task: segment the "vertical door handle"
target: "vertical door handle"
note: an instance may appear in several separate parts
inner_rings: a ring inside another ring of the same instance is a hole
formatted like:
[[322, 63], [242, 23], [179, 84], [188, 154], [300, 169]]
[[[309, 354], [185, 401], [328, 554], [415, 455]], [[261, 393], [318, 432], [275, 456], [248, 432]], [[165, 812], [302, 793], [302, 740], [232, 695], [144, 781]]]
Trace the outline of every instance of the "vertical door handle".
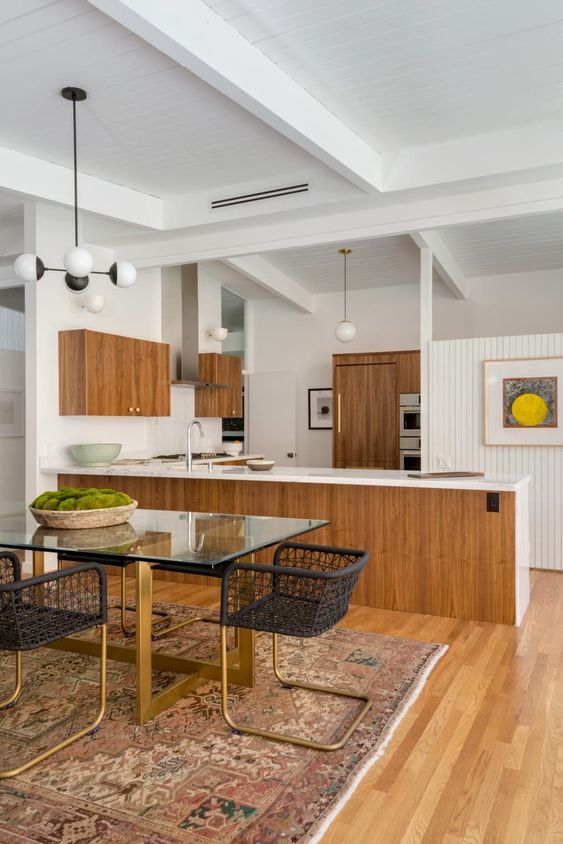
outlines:
[[337, 400], [337, 433], [341, 434], [341, 395], [342, 394], [338, 393]]

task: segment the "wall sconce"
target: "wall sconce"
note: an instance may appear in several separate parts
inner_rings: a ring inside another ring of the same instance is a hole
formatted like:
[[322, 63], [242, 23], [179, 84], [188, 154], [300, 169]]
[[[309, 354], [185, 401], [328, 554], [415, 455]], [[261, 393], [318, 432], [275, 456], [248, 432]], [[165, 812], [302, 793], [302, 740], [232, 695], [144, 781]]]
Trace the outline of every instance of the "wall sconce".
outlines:
[[214, 339], [219, 342], [223, 342], [227, 338], [228, 332], [227, 328], [220, 327], [216, 327], [208, 330], [208, 335]]
[[100, 313], [104, 309], [105, 303], [104, 295], [99, 294], [86, 294], [82, 299], [80, 303], [80, 308], [88, 311], [93, 314]]

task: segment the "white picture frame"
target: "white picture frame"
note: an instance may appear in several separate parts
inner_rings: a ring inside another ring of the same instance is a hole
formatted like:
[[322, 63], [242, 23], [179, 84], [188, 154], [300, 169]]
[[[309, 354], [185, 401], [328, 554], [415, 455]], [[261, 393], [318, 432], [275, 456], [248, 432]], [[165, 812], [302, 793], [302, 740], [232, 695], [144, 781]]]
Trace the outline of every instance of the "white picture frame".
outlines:
[[333, 423], [332, 388], [309, 388], [308, 393], [308, 426], [309, 430], [328, 430], [332, 429]]
[[10, 437], [15, 438], [24, 436], [24, 394], [23, 390], [12, 390], [0, 388], [0, 437]]
[[[484, 444], [490, 446], [563, 446], [563, 358], [546, 358], [484, 360]], [[520, 413], [513, 414], [517, 399], [529, 400], [533, 409], [537, 405], [540, 409], [536, 417], [532, 414], [523, 421]]]

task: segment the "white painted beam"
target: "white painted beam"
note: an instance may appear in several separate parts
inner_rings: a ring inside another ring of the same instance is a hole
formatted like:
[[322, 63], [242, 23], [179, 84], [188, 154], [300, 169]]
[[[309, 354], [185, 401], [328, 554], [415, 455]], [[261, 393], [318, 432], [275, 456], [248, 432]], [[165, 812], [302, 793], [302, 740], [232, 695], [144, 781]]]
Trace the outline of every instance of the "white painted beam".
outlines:
[[382, 162], [379, 154], [332, 113], [200, 0], [167, 0], [163, 3], [152, 0], [89, 0], [93, 5], [168, 56], [362, 189], [371, 192], [382, 189]]
[[434, 264], [440, 276], [456, 299], [467, 299], [467, 280], [462, 270], [441, 236], [437, 231], [430, 230], [428, 231], [411, 233], [411, 237], [420, 249], [428, 248], [432, 251]]
[[[0, 188], [16, 192], [26, 196], [50, 201], [72, 207], [74, 201], [73, 186], [73, 171], [51, 162], [18, 152], [12, 149], [0, 147]], [[81, 209], [112, 218], [156, 229], [163, 229], [163, 208], [161, 199], [90, 175], [79, 173], [79, 201]]]
[[433, 337], [433, 254], [431, 249], [425, 247], [420, 249], [420, 354], [421, 376], [421, 465], [422, 471], [429, 471], [430, 416], [429, 411], [429, 363], [430, 347]]
[[111, 242], [118, 260], [132, 260], [139, 267], [165, 266], [253, 254], [317, 244], [336, 243], [396, 235], [475, 222], [490, 221], [563, 210], [563, 178], [515, 186], [497, 188], [386, 206], [299, 218], [297, 214], [290, 219], [268, 221], [251, 225], [243, 219], [239, 227], [214, 231], [213, 227], [188, 230], [164, 237], [157, 234]]
[[293, 305], [299, 310], [306, 313], [312, 313], [314, 309], [314, 296], [308, 291], [265, 259], [258, 255], [248, 255], [250, 256], [233, 257], [225, 258], [223, 262], [262, 287], [270, 291], [278, 297]]
[[457, 138], [439, 143], [401, 149], [394, 153], [385, 169], [384, 190], [388, 192], [413, 189], [505, 174], [531, 174], [536, 170], [541, 178], [546, 178], [546, 168], [554, 168], [553, 176], [558, 176], [563, 162], [563, 146], [561, 142], [561, 128], [558, 122], [554, 121], [503, 130], [466, 137]]

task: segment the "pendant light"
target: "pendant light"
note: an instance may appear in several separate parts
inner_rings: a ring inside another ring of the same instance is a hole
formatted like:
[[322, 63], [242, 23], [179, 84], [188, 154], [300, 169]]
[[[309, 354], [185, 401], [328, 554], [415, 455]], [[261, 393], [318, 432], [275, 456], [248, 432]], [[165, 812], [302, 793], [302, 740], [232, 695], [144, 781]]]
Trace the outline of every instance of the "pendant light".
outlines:
[[66, 251], [63, 258], [63, 269], [46, 267], [41, 258], [30, 253], [22, 253], [15, 261], [14, 268], [15, 274], [25, 282], [39, 281], [47, 271], [65, 272], [65, 283], [69, 290], [76, 293], [83, 292], [88, 286], [90, 273], [108, 275], [114, 285], [120, 287], [129, 287], [136, 281], [136, 269], [131, 263], [122, 261], [113, 263], [107, 272], [93, 270], [94, 258], [88, 250], [78, 245], [78, 181], [77, 158], [76, 103], [87, 99], [87, 93], [83, 89], [75, 87], [64, 87], [60, 93], [63, 98], [72, 102], [73, 114], [74, 197], [74, 246]]
[[338, 250], [339, 254], [343, 255], [344, 259], [344, 319], [339, 322], [335, 329], [335, 335], [337, 340], [343, 343], [349, 342], [353, 340], [357, 333], [355, 325], [351, 321], [347, 319], [347, 256], [351, 253], [351, 249], [342, 248]]

